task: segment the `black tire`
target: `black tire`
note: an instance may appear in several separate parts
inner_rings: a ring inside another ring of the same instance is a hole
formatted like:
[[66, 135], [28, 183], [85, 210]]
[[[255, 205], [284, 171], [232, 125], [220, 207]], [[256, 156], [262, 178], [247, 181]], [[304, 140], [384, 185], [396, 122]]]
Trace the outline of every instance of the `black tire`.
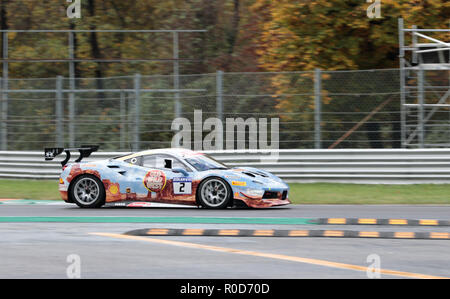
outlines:
[[[232, 191], [230, 187], [226, 181], [218, 177], [210, 177], [201, 182], [197, 189], [196, 195], [197, 201], [202, 207], [210, 209], [223, 209], [227, 208], [233, 198]], [[225, 191], [225, 194], [221, 193]], [[216, 190], [211, 190], [211, 188], [214, 189]]]
[[96, 177], [92, 175], [79, 175], [71, 184], [69, 190], [69, 195], [72, 202], [76, 203], [79, 207], [84, 208], [98, 208], [104, 205], [106, 196], [104, 187], [102, 182]]

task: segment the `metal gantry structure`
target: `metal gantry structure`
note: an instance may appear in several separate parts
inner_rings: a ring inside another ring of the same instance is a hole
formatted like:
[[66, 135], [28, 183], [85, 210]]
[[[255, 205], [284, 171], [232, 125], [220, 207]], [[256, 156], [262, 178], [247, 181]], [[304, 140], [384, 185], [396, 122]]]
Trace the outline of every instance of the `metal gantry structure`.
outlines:
[[[63, 107], [62, 102], [64, 94], [68, 94], [68, 110], [69, 126], [68, 130], [69, 140], [69, 146], [74, 147], [75, 131], [74, 126], [76, 93], [97, 92], [115, 92], [120, 93], [121, 98], [126, 93], [134, 94], [135, 104], [135, 122], [139, 124], [140, 92], [155, 92], [170, 93], [174, 94], [174, 109], [176, 117], [180, 117], [182, 112], [180, 98], [180, 94], [184, 92], [196, 92], [205, 90], [187, 89], [181, 89], [179, 80], [180, 70], [180, 61], [192, 61], [195, 59], [180, 59], [179, 35], [183, 33], [201, 33], [208, 30], [186, 30], [182, 29], [168, 30], [98, 30], [0, 30], [3, 37], [2, 50], [3, 48], [2, 67], [3, 75], [1, 79], [0, 86], [1, 105], [0, 106], [0, 150], [7, 150], [7, 144], [8, 128], [7, 124], [8, 118], [8, 105], [10, 93], [45, 92], [55, 93], [56, 97], [56, 104], [55, 111], [58, 116], [57, 123], [62, 121], [62, 115]], [[173, 62], [173, 89], [142, 89], [140, 85], [140, 75], [136, 74], [134, 80], [134, 88], [130, 89], [77, 89], [75, 82], [75, 63], [80, 62], [93, 62], [100, 63], [123, 62], [151, 62], [149, 61]], [[140, 58], [132, 59], [90, 59], [76, 58], [74, 47], [75, 34], [80, 33], [94, 33], [164, 33], [172, 35], [172, 58], [158, 59], [151, 58], [147, 59]], [[9, 43], [8, 38], [10, 33], [58, 33], [67, 34], [68, 38], [68, 59], [9, 59]], [[43, 89], [39, 90], [33, 89], [9, 89], [9, 62], [55, 63], [59, 63], [63, 62], [68, 64], [69, 78], [69, 89], [64, 88], [62, 83], [63, 77], [58, 76], [57, 83], [55, 89]], [[140, 139], [139, 125], [135, 125], [135, 129], [133, 146], [135, 151], [139, 149]], [[61, 123], [57, 128], [57, 144], [62, 146], [64, 142], [64, 138]]]
[[[400, 77], [401, 99], [401, 131], [402, 147], [417, 147], [421, 148], [428, 147], [450, 147], [450, 141], [450, 102], [446, 101], [450, 98], [450, 42], [441, 41], [443, 36], [450, 39], [450, 29], [421, 29], [414, 25], [409, 28], [405, 28], [403, 19], [398, 20], [399, 38]], [[439, 142], [427, 142], [427, 135], [435, 134], [433, 140], [438, 136]], [[438, 34], [441, 38], [431, 36]]]

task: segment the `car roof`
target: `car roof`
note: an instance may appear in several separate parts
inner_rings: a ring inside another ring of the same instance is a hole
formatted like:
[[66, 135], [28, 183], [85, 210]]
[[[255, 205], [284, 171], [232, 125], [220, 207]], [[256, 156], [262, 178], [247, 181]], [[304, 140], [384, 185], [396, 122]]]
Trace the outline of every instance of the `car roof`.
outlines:
[[159, 154], [167, 154], [182, 158], [186, 157], [187, 156], [197, 155], [201, 155], [202, 153], [183, 148], [165, 148], [161, 149], [158, 149], [146, 150], [134, 153], [120, 157], [117, 159], [122, 161], [125, 160], [135, 157], [144, 156], [142, 155]]

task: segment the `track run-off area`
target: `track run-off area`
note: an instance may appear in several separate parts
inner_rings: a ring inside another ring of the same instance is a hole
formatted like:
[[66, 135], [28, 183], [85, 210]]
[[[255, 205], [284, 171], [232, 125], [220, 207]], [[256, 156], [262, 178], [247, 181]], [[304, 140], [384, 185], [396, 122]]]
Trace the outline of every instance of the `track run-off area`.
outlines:
[[450, 278], [450, 206], [420, 205], [295, 205], [266, 209], [252, 209], [232, 208], [224, 210], [210, 210], [198, 208], [158, 206], [143, 208], [106, 207], [98, 209], [83, 209], [58, 201], [0, 200], [0, 249], [2, 253], [0, 260], [0, 278], [66, 278], [70, 262], [67, 257], [77, 255], [80, 260], [81, 278], [241, 278], [249, 279], [278, 278], [363, 278], [374, 277], [367, 271], [374, 268], [374, 259], [381, 278]]

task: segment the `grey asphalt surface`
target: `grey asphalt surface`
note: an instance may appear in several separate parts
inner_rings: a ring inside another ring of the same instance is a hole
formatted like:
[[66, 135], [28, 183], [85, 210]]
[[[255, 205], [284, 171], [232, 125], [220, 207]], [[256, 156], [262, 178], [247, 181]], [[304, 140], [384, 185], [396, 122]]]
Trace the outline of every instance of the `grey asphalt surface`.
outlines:
[[[219, 224], [97, 223], [0, 223], [0, 278], [67, 278], [66, 272], [71, 263], [66, 260], [69, 255], [76, 254], [81, 258], [81, 278], [305, 278], [368, 278], [365, 272], [256, 256], [251, 256], [230, 252], [217, 252], [205, 249], [100, 236], [89, 233], [102, 232], [120, 234], [130, 230], [155, 227], [176, 228], [215, 228], [268, 229], [335, 229], [377, 231], [449, 231], [449, 227], [346, 226]], [[265, 253], [279, 254], [296, 257], [317, 259], [366, 267], [370, 265], [366, 260], [369, 255], [376, 254], [380, 257], [381, 268], [386, 269], [445, 277], [450, 277], [450, 240], [346, 239], [329, 238], [219, 237], [185, 237], [147, 237], [154, 239], [170, 240]], [[2, 205], [0, 209], [0, 216], [193, 216], [216, 217], [326, 217], [430, 219], [448, 220], [450, 216], [450, 206], [399, 206], [303, 205], [261, 210], [233, 209], [218, 211], [195, 209], [146, 208], [142, 209], [106, 208], [94, 210], [79, 209], [70, 205]], [[381, 278], [400, 278], [395, 276], [381, 274]]]

